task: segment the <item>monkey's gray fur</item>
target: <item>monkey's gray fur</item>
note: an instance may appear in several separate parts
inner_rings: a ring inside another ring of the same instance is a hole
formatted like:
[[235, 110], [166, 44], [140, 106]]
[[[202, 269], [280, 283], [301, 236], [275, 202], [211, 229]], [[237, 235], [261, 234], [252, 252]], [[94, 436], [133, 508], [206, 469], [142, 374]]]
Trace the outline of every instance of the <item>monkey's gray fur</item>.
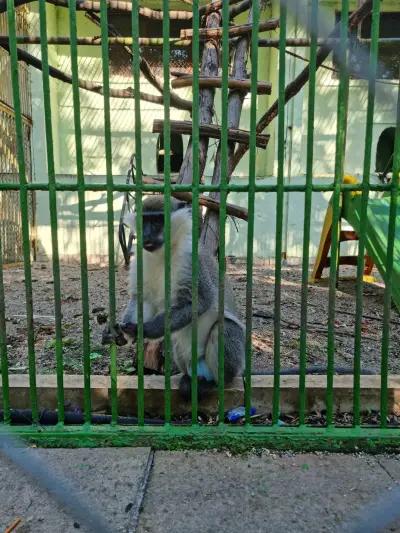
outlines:
[[[183, 374], [181, 385], [181, 392], [186, 398], [190, 396], [190, 383], [192, 352], [192, 208], [172, 198], [171, 216], [171, 327], [173, 346], [173, 358], [177, 367]], [[164, 254], [163, 227], [146, 227], [146, 214], [161, 213], [164, 206], [164, 198], [160, 196], [150, 196], [143, 201], [143, 234], [144, 240], [143, 261], [144, 337], [148, 339], [161, 339], [164, 335]], [[209, 387], [210, 382], [218, 383], [218, 263], [206, 250], [199, 248], [198, 306], [198, 373], [201, 382]], [[224, 370], [225, 384], [229, 383], [233, 377], [242, 374], [244, 365], [245, 343], [244, 327], [238, 316], [229, 280], [225, 277], [225, 300], [224, 341], [225, 349]], [[130, 299], [118, 331], [114, 336], [123, 344], [122, 335], [131, 341], [136, 337], [137, 319], [137, 267], [136, 260], [132, 260], [130, 267]], [[135, 215], [131, 216], [130, 225], [135, 233]], [[106, 333], [105, 342], [110, 340]]]

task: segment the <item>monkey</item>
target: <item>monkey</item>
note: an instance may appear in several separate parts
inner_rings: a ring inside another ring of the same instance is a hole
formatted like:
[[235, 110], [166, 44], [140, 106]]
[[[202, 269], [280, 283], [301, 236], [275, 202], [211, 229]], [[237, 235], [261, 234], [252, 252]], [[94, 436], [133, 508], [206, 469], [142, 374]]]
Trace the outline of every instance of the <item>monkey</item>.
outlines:
[[[185, 400], [191, 400], [192, 350], [192, 206], [184, 202], [171, 198], [171, 332], [173, 361], [182, 375], [179, 386], [180, 395]], [[161, 194], [145, 197], [143, 204], [143, 326], [145, 339], [162, 339], [164, 335], [165, 318], [164, 233], [164, 198]], [[198, 364], [197, 368], [199, 400], [203, 399], [211, 389], [218, 384], [218, 262], [199, 244], [198, 309]], [[234, 377], [243, 375], [245, 353], [245, 328], [238, 315], [229, 279], [225, 276], [224, 329], [224, 381], [227, 386]], [[103, 334], [103, 345], [114, 341], [121, 345], [133, 342], [137, 335], [137, 262], [133, 257], [130, 264], [129, 281], [129, 300], [121, 321], [112, 332], [108, 325]], [[136, 228], [136, 212], [126, 220], [134, 233]]]

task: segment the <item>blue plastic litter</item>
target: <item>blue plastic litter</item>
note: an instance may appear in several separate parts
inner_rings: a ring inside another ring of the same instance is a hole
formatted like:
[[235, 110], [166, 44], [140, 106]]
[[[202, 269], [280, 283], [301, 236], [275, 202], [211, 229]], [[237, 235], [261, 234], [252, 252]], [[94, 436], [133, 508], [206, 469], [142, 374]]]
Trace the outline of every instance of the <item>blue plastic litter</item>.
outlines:
[[[245, 416], [245, 409], [244, 405], [239, 407], [235, 408], [228, 411], [226, 415], [227, 419], [231, 422], [235, 422], [239, 420]], [[253, 416], [256, 412], [256, 408], [252, 407], [250, 407], [250, 416]]]

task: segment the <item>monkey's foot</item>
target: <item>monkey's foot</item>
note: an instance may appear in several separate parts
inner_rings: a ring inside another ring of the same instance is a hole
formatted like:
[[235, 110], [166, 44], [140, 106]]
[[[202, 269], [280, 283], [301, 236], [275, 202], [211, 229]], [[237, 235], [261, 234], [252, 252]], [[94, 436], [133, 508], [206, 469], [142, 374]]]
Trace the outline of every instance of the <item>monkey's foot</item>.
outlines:
[[[211, 391], [215, 390], [216, 385], [214, 381], [209, 381], [202, 377], [199, 377], [197, 387], [198, 397], [198, 401], [200, 401], [207, 397]], [[191, 377], [185, 373], [182, 377], [179, 383], [179, 393], [182, 399], [188, 402], [192, 401], [191, 400], [191, 394], [192, 388]]]

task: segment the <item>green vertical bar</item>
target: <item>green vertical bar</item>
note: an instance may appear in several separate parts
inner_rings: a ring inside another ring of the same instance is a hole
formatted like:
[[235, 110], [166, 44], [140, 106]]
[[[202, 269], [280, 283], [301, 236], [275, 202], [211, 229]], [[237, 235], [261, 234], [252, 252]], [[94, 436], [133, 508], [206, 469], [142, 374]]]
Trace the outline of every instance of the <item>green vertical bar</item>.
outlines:
[[277, 188], [276, 227], [275, 273], [274, 316], [274, 373], [273, 406], [272, 421], [275, 425], [278, 423], [280, 410], [280, 357], [281, 349], [280, 345], [281, 329], [281, 285], [282, 261], [283, 208], [284, 198], [284, 159], [285, 149], [284, 145], [285, 129], [285, 81], [286, 77], [285, 68], [286, 35], [287, 23], [287, 11], [286, 0], [280, 0], [280, 25], [279, 48], [279, 84], [278, 107], [278, 165]]
[[[376, 77], [378, 54], [379, 24], [380, 14], [380, 0], [373, 0], [371, 36], [367, 108], [363, 174], [361, 208], [361, 220], [366, 221], [367, 217], [370, 177], [374, 108], [376, 88]], [[363, 306], [363, 283], [364, 261], [366, 237], [366, 224], [362, 224], [360, 229], [359, 236], [357, 267], [356, 305], [355, 328], [354, 357], [353, 411], [354, 415], [353, 422], [354, 426], [360, 426], [360, 384], [361, 362], [362, 318]]]
[[[115, 285], [114, 228], [113, 190], [112, 159], [111, 131], [110, 108], [109, 60], [108, 30], [107, 9], [107, 0], [100, 0], [100, 6], [102, 63], [103, 77], [104, 117], [105, 146], [107, 186], [107, 216], [108, 238], [109, 280], [109, 321], [112, 328], [115, 324], [116, 314]], [[117, 349], [116, 344], [112, 343], [110, 350], [111, 403], [112, 423], [116, 424], [118, 415], [117, 394], [117, 367], [116, 363]]]
[[342, 0], [342, 7], [340, 31], [340, 47], [339, 58], [340, 62], [339, 73], [340, 78], [338, 96], [337, 126], [336, 143], [335, 168], [333, 199], [333, 213], [330, 270], [328, 312], [328, 349], [327, 368], [326, 417], [328, 426], [331, 426], [333, 421], [333, 404], [334, 400], [333, 389], [334, 364], [335, 346], [335, 306], [338, 258], [340, 215], [340, 199], [341, 193], [340, 189], [343, 179], [343, 175], [346, 141], [348, 99], [349, 79], [347, 64], [348, 25], [349, 11], [349, 0]]
[[382, 344], [381, 361], [381, 400], [380, 404], [381, 420], [381, 427], [383, 428], [387, 426], [388, 404], [388, 363], [390, 344], [390, 336], [391, 298], [392, 294], [394, 249], [396, 234], [396, 216], [398, 207], [399, 187], [400, 161], [400, 83], [399, 83], [398, 93], [395, 143], [393, 167], [393, 175], [391, 185], [387, 252], [384, 301], [383, 318]]
[[310, 19], [310, 30], [311, 36], [310, 57], [309, 70], [310, 68], [308, 99], [307, 148], [306, 189], [304, 203], [303, 251], [302, 268], [301, 311], [300, 348], [299, 403], [299, 425], [305, 424], [306, 398], [306, 374], [307, 352], [307, 329], [308, 307], [308, 292], [309, 258], [311, 221], [312, 198], [313, 168], [314, 142], [315, 92], [316, 94], [316, 64], [317, 48], [318, 26], [318, 0], [312, 0]]
[[91, 389], [90, 366], [90, 349], [89, 302], [88, 279], [87, 252], [86, 227], [85, 198], [85, 185], [83, 161], [81, 121], [79, 88], [78, 79], [77, 25], [76, 16], [76, 4], [73, 0], [69, 0], [68, 6], [69, 10], [70, 42], [72, 85], [75, 141], [77, 174], [78, 196], [78, 210], [79, 224], [80, 246], [81, 291], [82, 297], [82, 320], [83, 342], [84, 384], [84, 415], [86, 424], [90, 423], [91, 419]]
[[199, 156], [199, 52], [199, 0], [194, 0], [192, 8], [193, 18], [192, 60], [193, 80], [193, 98], [192, 121], [192, 155], [193, 169], [192, 192], [192, 366], [192, 386], [191, 390], [192, 404], [192, 424], [197, 424], [198, 416], [197, 366], [198, 362], [198, 289], [199, 267], [199, 256], [198, 252], [199, 240], [199, 187], [200, 179]]
[[1, 234], [0, 236], [0, 355], [2, 386], [3, 414], [4, 412], [3, 419], [4, 423], [8, 424], [11, 422], [10, 415], [9, 386], [8, 355], [7, 352], [7, 343], [5, 311], [5, 298], [3, 276], [3, 264], [2, 247]]
[[13, 0], [7, 0], [7, 8], [10, 54], [11, 77], [15, 118], [17, 149], [17, 157], [19, 173], [20, 193], [20, 204], [22, 231], [23, 251], [25, 284], [27, 323], [28, 358], [30, 393], [30, 398], [32, 413], [32, 423], [38, 424], [38, 410], [36, 376], [36, 366], [34, 340], [33, 303], [30, 249], [29, 220], [28, 193], [25, 161], [24, 152], [24, 140], [22, 122], [21, 105], [19, 91], [19, 74], [16, 42], [15, 9]]
[[55, 175], [51, 108], [48, 54], [47, 35], [46, 4], [46, 0], [39, 0], [40, 33], [41, 43], [42, 77], [44, 104], [45, 125], [49, 190], [50, 217], [52, 250], [52, 260], [54, 287], [55, 311], [55, 327], [56, 343], [55, 348], [57, 376], [57, 396], [58, 418], [59, 423], [63, 423], [64, 419], [64, 395], [63, 372], [62, 324], [61, 299], [60, 265], [59, 261], [58, 238], [57, 204]]
[[228, 126], [228, 88], [229, 66], [229, 2], [225, 1], [222, 8], [222, 23], [223, 27], [222, 36], [222, 83], [221, 94], [222, 106], [221, 129], [221, 165], [220, 188], [219, 232], [219, 251], [218, 255], [219, 265], [219, 289], [218, 300], [219, 304], [218, 313], [218, 403], [219, 423], [224, 423], [224, 341], [225, 273], [225, 227], [226, 217], [228, 158], [228, 138], [227, 134]]
[[138, 403], [137, 407], [138, 415], [138, 425], [144, 425], [144, 344], [143, 321], [143, 216], [142, 203], [143, 199], [142, 163], [141, 115], [140, 102], [140, 59], [139, 36], [139, 5], [138, 0], [132, 0], [132, 16], [131, 20], [132, 28], [132, 42], [134, 90], [135, 122], [135, 145], [136, 167], [136, 187], [135, 198], [136, 220], [136, 236], [137, 242], [136, 253], [137, 275], [137, 322], [138, 326], [137, 335], [137, 357], [138, 379]]
[[256, 158], [256, 135], [257, 113], [257, 92], [258, 70], [258, 31], [260, 15], [258, 0], [253, 3], [252, 10], [251, 56], [251, 88], [250, 121], [249, 168], [248, 214], [247, 249], [247, 273], [246, 296], [246, 334], [245, 382], [245, 420], [248, 425], [250, 422], [251, 394], [252, 354], [252, 323], [253, 273], [253, 255], [255, 212]]
[[163, 73], [164, 81], [163, 85], [164, 107], [164, 149], [165, 153], [164, 158], [164, 219], [165, 261], [164, 269], [165, 281], [165, 322], [164, 345], [165, 367], [165, 417], [166, 423], [170, 423], [171, 419], [171, 369], [172, 363], [171, 340], [171, 317], [170, 313], [171, 305], [171, 267], [170, 263], [171, 257], [171, 187], [170, 164], [170, 97], [169, 72], [170, 50], [169, 34], [170, 30], [169, 11], [169, 0], [163, 0]]

